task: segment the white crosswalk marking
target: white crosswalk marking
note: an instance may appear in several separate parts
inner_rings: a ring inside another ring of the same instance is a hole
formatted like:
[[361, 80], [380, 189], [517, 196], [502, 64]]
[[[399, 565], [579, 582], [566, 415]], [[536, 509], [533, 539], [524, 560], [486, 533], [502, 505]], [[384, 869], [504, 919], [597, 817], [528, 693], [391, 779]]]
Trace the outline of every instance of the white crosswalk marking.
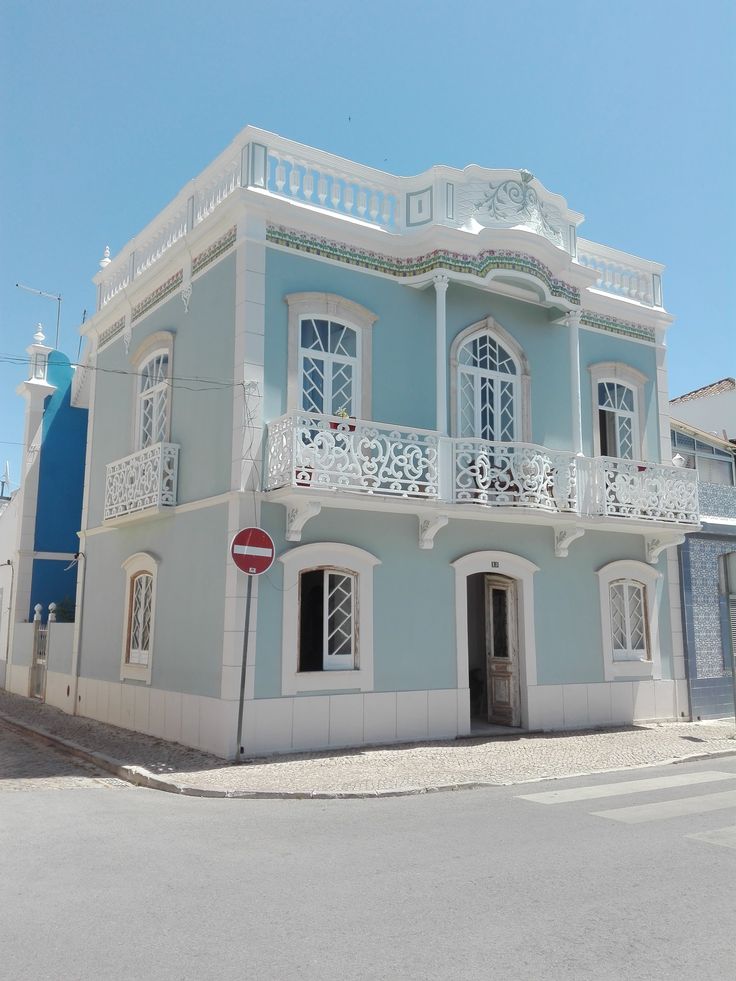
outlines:
[[690, 834], [684, 837], [701, 841], [707, 843], [736, 849], [736, 826], [732, 826], [707, 832]]
[[701, 773], [680, 774], [672, 776], [643, 779], [565, 789], [526, 795], [520, 795], [522, 799], [544, 804], [555, 804], [648, 792], [657, 790], [736, 779], [736, 773], [721, 771], [706, 771]]
[[597, 816], [625, 823], [634, 824], [713, 811], [732, 807], [736, 807], [736, 790], [721, 793], [681, 798], [591, 813]]

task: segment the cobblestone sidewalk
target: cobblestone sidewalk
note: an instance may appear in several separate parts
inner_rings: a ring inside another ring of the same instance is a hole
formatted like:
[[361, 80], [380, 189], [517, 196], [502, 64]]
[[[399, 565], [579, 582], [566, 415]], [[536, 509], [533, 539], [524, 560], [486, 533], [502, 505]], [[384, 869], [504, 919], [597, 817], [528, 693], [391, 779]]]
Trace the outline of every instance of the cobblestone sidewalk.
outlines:
[[73, 717], [51, 707], [0, 690], [0, 716], [74, 744], [80, 750], [110, 763], [128, 768], [128, 773], [153, 786], [214, 796], [362, 796], [418, 792], [462, 786], [506, 784], [651, 765], [697, 756], [736, 753], [734, 721], [640, 725], [617, 729], [495, 737], [272, 757], [236, 766], [209, 755], [179, 745], [82, 718]]

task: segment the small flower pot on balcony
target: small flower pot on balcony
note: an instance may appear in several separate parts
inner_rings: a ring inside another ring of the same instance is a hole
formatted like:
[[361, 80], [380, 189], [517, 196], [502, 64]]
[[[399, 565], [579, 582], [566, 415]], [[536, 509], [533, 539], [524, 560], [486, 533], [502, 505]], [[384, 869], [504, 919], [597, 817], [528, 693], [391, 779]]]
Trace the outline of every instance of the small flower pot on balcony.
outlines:
[[340, 422], [332, 421], [329, 423], [331, 430], [339, 430], [351, 432], [355, 432], [355, 426], [354, 421], [349, 421], [346, 419]]

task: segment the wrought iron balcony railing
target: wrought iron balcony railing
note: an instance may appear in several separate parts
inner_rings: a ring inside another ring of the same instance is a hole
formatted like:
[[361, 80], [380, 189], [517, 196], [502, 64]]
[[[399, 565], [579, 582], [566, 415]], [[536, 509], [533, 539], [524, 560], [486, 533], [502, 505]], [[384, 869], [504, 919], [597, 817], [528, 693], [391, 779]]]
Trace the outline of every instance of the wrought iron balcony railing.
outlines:
[[138, 512], [176, 505], [179, 445], [160, 442], [107, 465], [106, 482], [104, 509], [104, 519], [107, 521]]
[[347, 420], [295, 411], [268, 424], [267, 464], [263, 490], [291, 487], [416, 498], [462, 505], [473, 504], [485, 507], [525, 509], [550, 513], [688, 524], [698, 524], [698, 490], [695, 472], [668, 466], [603, 457], [592, 459], [532, 444], [491, 442], [473, 438], [448, 438], [429, 431], [356, 420]]

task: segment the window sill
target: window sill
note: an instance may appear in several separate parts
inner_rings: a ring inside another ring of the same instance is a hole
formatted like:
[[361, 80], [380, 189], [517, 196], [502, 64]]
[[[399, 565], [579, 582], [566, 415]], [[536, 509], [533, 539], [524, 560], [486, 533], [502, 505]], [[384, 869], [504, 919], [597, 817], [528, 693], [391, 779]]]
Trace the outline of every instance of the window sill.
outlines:
[[147, 666], [125, 663], [121, 666], [121, 681], [129, 680], [143, 682], [150, 685], [151, 681], [151, 672], [150, 665]]
[[349, 670], [328, 670], [308, 672], [296, 672], [287, 678], [283, 686], [283, 695], [292, 695], [306, 692], [341, 691], [347, 690], [358, 691], [372, 690], [372, 681], [367, 671], [359, 669]]
[[609, 662], [606, 666], [605, 675], [606, 681], [652, 679], [654, 676], [654, 663], [650, 660], [623, 660]]

